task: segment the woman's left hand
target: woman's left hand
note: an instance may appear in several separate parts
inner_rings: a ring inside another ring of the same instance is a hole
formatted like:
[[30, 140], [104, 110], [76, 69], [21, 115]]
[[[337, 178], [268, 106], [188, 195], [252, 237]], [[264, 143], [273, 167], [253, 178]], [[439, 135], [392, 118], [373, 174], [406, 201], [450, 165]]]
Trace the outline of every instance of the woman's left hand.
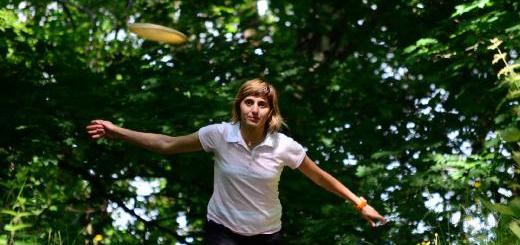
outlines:
[[372, 227], [376, 227], [376, 223], [380, 222], [383, 226], [386, 222], [385, 218], [377, 212], [374, 208], [369, 205], [367, 205], [361, 209], [360, 212], [364, 219], [365, 219], [370, 223]]

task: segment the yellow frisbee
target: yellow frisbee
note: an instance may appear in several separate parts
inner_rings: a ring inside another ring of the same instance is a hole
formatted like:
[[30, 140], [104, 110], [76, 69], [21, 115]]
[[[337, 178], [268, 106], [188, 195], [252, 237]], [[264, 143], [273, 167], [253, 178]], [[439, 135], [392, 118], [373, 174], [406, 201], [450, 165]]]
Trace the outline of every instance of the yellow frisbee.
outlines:
[[131, 23], [133, 24], [128, 24], [128, 28], [130, 31], [143, 38], [149, 40], [161, 42], [173, 44], [180, 44], [186, 41], [187, 39], [186, 35], [181, 32], [171, 28], [155, 24], [149, 23]]

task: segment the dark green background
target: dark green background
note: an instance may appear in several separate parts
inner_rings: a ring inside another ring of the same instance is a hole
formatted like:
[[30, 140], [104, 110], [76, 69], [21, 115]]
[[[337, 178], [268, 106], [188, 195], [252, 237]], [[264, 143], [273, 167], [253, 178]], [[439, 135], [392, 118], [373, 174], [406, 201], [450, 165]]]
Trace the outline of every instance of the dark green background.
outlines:
[[[314, 185], [299, 172], [286, 169], [281, 180], [280, 195], [284, 209], [283, 224], [287, 244], [415, 244], [434, 240], [437, 232], [441, 244], [487, 243], [511, 236], [500, 226], [473, 232], [463, 228], [470, 219], [486, 220], [490, 211], [479, 200], [505, 202], [511, 198], [498, 193], [499, 188], [510, 190], [512, 195], [518, 195], [518, 179], [510, 153], [519, 146], [502, 141], [494, 131], [516, 125], [517, 114], [510, 112], [517, 101], [511, 99], [499, 106], [509, 90], [495, 74], [505, 65], [491, 62], [496, 50], [486, 49], [495, 36], [505, 42], [500, 47], [514, 62], [520, 43], [520, 7], [518, 1], [394, 1], [270, 1], [267, 15], [259, 16], [256, 1], [101, 1], [97, 0], [21, 1], [3, 1], [0, 5], [0, 228], [0, 241], [47, 244], [92, 244], [95, 234], [103, 234], [102, 244], [173, 244], [177, 241], [200, 244], [202, 226], [212, 188], [212, 159], [206, 152], [163, 157], [122, 142], [89, 140], [84, 128], [91, 119], [102, 118], [131, 129], [175, 135], [191, 133], [208, 124], [229, 120], [232, 99], [238, 86], [249, 78], [263, 77], [272, 82], [280, 91], [280, 107], [288, 125], [283, 131], [305, 146], [310, 157], [389, 218], [387, 226], [372, 229], [347, 203]], [[150, 22], [172, 27], [188, 34], [186, 44], [175, 46], [145, 41], [127, 33], [127, 22]], [[107, 206], [117, 204], [133, 216], [137, 207], [158, 213], [153, 219], [139, 219], [124, 230], [114, 229]], [[160, 180], [160, 191], [139, 200], [129, 182], [138, 176], [150, 180]], [[443, 197], [439, 213], [425, 207], [425, 201], [436, 192]], [[188, 233], [178, 232], [176, 218], [183, 211], [188, 219]], [[461, 217], [457, 224], [449, 221], [457, 212]], [[423, 232], [414, 232], [420, 226], [425, 226]]]

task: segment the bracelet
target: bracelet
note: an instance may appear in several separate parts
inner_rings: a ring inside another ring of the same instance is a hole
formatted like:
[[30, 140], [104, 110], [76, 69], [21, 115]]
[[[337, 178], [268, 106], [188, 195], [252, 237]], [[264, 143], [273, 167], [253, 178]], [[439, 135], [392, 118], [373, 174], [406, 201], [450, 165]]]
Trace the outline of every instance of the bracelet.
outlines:
[[361, 211], [366, 205], [367, 207], [367, 201], [364, 197], [360, 197], [360, 202], [355, 206], [356, 210]]

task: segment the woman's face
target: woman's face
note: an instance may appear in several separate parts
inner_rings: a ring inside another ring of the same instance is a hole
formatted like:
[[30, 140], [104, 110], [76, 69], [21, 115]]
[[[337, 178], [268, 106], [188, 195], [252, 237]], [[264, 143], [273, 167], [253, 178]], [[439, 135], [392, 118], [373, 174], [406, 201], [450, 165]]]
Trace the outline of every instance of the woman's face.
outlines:
[[263, 129], [268, 119], [271, 108], [270, 107], [267, 98], [260, 96], [256, 96], [252, 95], [246, 97], [241, 101], [240, 106], [241, 125], [243, 125], [257, 128], [261, 128]]

